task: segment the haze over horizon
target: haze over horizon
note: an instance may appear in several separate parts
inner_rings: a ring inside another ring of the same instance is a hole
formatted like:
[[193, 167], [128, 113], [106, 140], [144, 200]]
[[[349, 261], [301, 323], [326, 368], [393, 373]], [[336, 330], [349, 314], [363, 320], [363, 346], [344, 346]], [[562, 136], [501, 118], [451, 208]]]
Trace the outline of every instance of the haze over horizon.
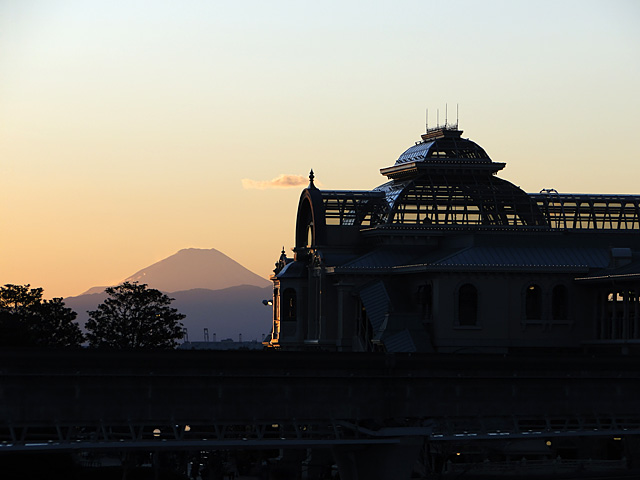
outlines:
[[35, 0], [0, 3], [0, 209], [0, 282], [44, 287], [46, 297], [77, 295], [94, 286], [115, 284], [133, 273], [188, 247], [216, 249], [266, 279], [282, 249], [293, 247], [295, 215], [299, 196], [311, 167], [323, 189], [370, 189], [385, 182], [378, 169], [389, 166], [424, 133], [426, 107], [430, 126], [443, 122], [446, 103], [450, 123], [459, 103], [462, 134], [482, 146], [494, 161], [508, 163], [499, 176], [532, 193], [546, 187], [569, 193], [639, 193], [637, 141], [640, 73], [640, 3], [630, 0], [513, 2], [457, 0], [444, 2], [410, 0], [387, 3], [278, 1], [216, 2]]
[[[165, 292], [184, 291], [194, 289], [220, 290], [235, 286], [247, 285], [251, 286], [264, 287], [271, 285], [271, 282], [250, 271], [223, 253], [215, 249], [203, 249], [189, 248], [183, 249], [116, 282], [118, 284], [126, 282], [137, 282]], [[102, 293], [106, 286], [93, 286], [82, 294]]]

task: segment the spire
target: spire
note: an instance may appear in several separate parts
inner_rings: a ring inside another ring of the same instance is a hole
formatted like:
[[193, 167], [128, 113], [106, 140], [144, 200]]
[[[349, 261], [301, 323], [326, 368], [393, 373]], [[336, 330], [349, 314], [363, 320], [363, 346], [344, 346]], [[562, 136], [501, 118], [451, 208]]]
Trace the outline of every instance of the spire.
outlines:
[[308, 188], [316, 188], [314, 184], [314, 177], [315, 179], [314, 173], [312, 168], [309, 175], [309, 180], [310, 182]]
[[287, 265], [289, 260], [291, 260], [286, 257], [286, 254], [284, 246], [283, 246], [281, 254], [278, 260], [275, 264], [275, 268], [276, 267], [273, 271], [276, 275]]

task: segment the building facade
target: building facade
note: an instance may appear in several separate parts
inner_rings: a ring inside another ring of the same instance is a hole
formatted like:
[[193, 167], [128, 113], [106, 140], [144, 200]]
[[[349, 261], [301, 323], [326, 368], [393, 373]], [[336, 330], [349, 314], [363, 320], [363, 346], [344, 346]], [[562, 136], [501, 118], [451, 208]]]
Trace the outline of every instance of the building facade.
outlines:
[[481, 146], [463, 136], [455, 124], [430, 129], [391, 166], [380, 170], [389, 181], [369, 191], [320, 190], [315, 186], [313, 173], [299, 200], [292, 259], [283, 250], [274, 270], [273, 328], [264, 345], [277, 348], [346, 351], [425, 352], [504, 352], [533, 348], [577, 348], [611, 346], [627, 349], [640, 344], [640, 195], [607, 195], [561, 194], [552, 189], [530, 194], [496, 175], [506, 164], [493, 162]]

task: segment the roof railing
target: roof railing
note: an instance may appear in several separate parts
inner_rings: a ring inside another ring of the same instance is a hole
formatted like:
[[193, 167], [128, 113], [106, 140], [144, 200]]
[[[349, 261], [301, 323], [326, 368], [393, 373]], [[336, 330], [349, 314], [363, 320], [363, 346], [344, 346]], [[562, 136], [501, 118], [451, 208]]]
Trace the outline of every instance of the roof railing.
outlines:
[[454, 123], [445, 122], [445, 124], [441, 125], [437, 125], [436, 127], [426, 128], [426, 134], [442, 130], [458, 130], [458, 121]]

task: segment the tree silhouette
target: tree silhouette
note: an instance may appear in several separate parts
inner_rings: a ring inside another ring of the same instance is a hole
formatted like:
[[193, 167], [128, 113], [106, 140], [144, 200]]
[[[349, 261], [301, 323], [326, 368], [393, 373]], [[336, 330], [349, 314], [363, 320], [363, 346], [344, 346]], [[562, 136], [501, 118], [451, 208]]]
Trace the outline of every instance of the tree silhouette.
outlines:
[[11, 313], [19, 313], [25, 309], [29, 309], [42, 302], [43, 288], [30, 288], [30, 284], [22, 285], [6, 284], [0, 288], [0, 308]]
[[0, 344], [6, 346], [29, 346], [52, 347], [56, 348], [79, 347], [84, 340], [84, 336], [75, 320], [77, 315], [73, 310], [65, 306], [62, 298], [54, 298], [50, 300], [42, 300], [43, 288], [30, 288], [30, 284], [24, 285], [6, 284], [0, 288]]
[[87, 338], [89, 342], [89, 346], [116, 349], [145, 349], [174, 348], [182, 335], [182, 326], [180, 322], [185, 316], [170, 306], [172, 299], [158, 290], [147, 288], [146, 284], [126, 282], [114, 287], [110, 287], [105, 290], [109, 297], [94, 310], [88, 312], [90, 319], [86, 322]]
[[34, 314], [31, 325], [31, 330], [34, 336], [35, 343], [41, 346], [74, 347], [80, 346], [84, 340], [84, 336], [81, 331], [79, 326], [74, 321], [78, 314], [70, 308], [65, 306], [62, 298], [54, 298], [50, 300], [45, 300], [34, 308]]

